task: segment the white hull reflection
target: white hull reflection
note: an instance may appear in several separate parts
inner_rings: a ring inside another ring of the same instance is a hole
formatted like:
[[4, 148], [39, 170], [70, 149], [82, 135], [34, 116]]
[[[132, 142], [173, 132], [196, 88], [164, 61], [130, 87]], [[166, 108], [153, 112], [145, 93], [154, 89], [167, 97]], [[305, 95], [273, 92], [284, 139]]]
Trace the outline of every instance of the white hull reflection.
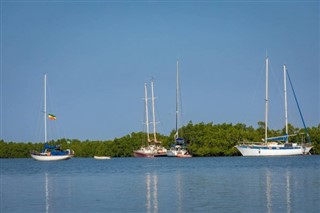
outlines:
[[[273, 175], [271, 171], [267, 169], [266, 174], [266, 184], [265, 188], [266, 202], [267, 212], [270, 213], [274, 212], [278, 212], [278, 210], [276, 210], [279, 206], [279, 201], [277, 197], [279, 193], [279, 190], [281, 193], [284, 187], [285, 189], [286, 194], [285, 199], [283, 204], [281, 205], [287, 213], [291, 213], [292, 211], [292, 201], [291, 196], [292, 198], [292, 192], [291, 188], [292, 188], [291, 178], [291, 174], [288, 170], [283, 176], [281, 175], [275, 174]], [[281, 178], [283, 184], [279, 184], [278, 180], [272, 180], [275, 179]]]
[[150, 175], [150, 173], [147, 173], [146, 178], [146, 212], [149, 213], [153, 212], [156, 213], [158, 212], [158, 179], [157, 175]]
[[292, 212], [291, 205], [291, 179], [290, 175], [291, 175], [289, 171], [287, 171], [286, 174], [286, 195], [287, 207], [287, 211], [288, 213]]
[[48, 173], [45, 173], [45, 208], [46, 208], [45, 212], [48, 213], [49, 213], [49, 209], [50, 205], [49, 202], [49, 186]]

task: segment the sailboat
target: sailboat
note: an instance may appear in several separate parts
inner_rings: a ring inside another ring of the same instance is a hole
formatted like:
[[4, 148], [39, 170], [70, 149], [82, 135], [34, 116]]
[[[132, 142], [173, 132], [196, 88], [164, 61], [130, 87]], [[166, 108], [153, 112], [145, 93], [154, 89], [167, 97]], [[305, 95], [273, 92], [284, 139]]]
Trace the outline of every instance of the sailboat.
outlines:
[[74, 154], [74, 153], [71, 149], [63, 150], [61, 149], [60, 145], [56, 145], [52, 146], [47, 143], [47, 119], [55, 120], [56, 118], [55, 116], [51, 114], [47, 114], [46, 107], [46, 89], [47, 77], [45, 73], [44, 78], [44, 123], [45, 143], [44, 148], [41, 152], [33, 151], [30, 153], [32, 158], [36, 160], [43, 161], [50, 161], [63, 160], [70, 159]]
[[133, 153], [135, 157], [159, 157], [166, 156], [167, 150], [161, 145], [161, 141], [158, 141], [156, 135], [156, 123], [155, 110], [155, 106], [154, 99], [155, 101], [154, 94], [154, 83], [152, 79], [151, 84], [151, 92], [152, 98], [151, 96], [152, 104], [152, 114], [153, 122], [152, 120], [153, 128], [153, 140], [150, 139], [149, 124], [149, 117], [148, 100], [147, 87], [147, 83], [144, 84], [144, 91], [145, 99], [144, 97], [145, 107], [145, 115], [146, 121], [145, 121], [147, 132], [147, 141], [148, 145], [146, 146], [142, 146], [139, 150], [135, 150]]
[[188, 153], [185, 143], [184, 139], [180, 137], [179, 136], [179, 113], [180, 115], [179, 108], [179, 62], [177, 59], [176, 68], [176, 127], [175, 140], [173, 144], [172, 144], [170, 148], [167, 152], [167, 156], [170, 157], [192, 157], [192, 155]]
[[268, 125], [268, 57], [266, 57], [266, 88], [265, 111], [265, 136], [262, 143], [242, 144], [235, 147], [240, 151], [243, 156], [284, 156], [299, 155], [308, 154], [312, 147], [304, 144], [303, 143], [300, 145], [296, 143], [289, 143], [289, 136], [294, 136], [288, 134], [288, 127], [287, 104], [287, 86], [286, 81], [287, 77], [288, 77], [300, 114], [309, 141], [311, 144], [310, 138], [305, 125], [301, 112], [291, 81], [289, 74], [286, 69], [286, 65], [283, 66], [284, 80], [285, 117], [285, 127], [286, 133], [284, 136], [272, 137], [268, 138], [268, 131], [267, 133]]

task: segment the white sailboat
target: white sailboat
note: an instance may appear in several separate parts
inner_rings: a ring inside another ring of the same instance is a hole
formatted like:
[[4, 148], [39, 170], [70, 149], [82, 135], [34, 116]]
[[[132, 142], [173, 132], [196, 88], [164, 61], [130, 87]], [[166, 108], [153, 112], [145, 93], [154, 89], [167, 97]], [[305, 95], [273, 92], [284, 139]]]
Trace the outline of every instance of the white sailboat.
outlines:
[[[286, 65], [283, 66], [284, 78], [284, 82], [285, 116], [285, 120], [286, 134], [283, 136], [268, 138], [268, 131], [267, 133], [268, 125], [268, 56], [266, 59], [266, 88], [265, 111], [265, 137], [262, 143], [260, 142], [255, 143], [251, 144], [242, 144], [235, 147], [240, 151], [243, 156], [282, 156], [299, 155], [308, 154], [312, 147], [313, 146], [300, 145], [296, 143], [289, 143], [288, 127], [287, 104], [287, 91], [286, 84], [287, 74]], [[307, 135], [309, 138], [308, 132]]]
[[159, 157], [166, 156], [167, 150], [161, 145], [161, 141], [158, 141], [156, 135], [156, 119], [155, 115], [154, 90], [153, 79], [151, 82], [151, 92], [152, 98], [151, 96], [152, 104], [152, 116], [153, 122], [152, 120], [153, 128], [153, 140], [150, 139], [149, 124], [149, 117], [148, 100], [147, 87], [147, 83], [144, 84], [144, 91], [145, 99], [144, 97], [145, 105], [145, 115], [146, 121], [145, 121], [147, 132], [147, 141], [148, 145], [146, 146], [142, 146], [139, 150], [135, 150], [133, 153], [135, 157]]
[[172, 144], [170, 148], [167, 152], [167, 156], [170, 157], [191, 157], [193, 156], [189, 154], [186, 148], [185, 142], [183, 138], [179, 137], [179, 112], [180, 114], [179, 107], [179, 62], [177, 59], [176, 68], [176, 127], [175, 140], [174, 144]]
[[45, 73], [44, 78], [44, 133], [45, 143], [44, 148], [41, 152], [33, 151], [30, 153], [32, 158], [36, 160], [43, 161], [50, 161], [63, 160], [70, 159], [74, 154], [73, 150], [68, 149], [66, 150], [62, 150], [59, 145], [52, 146], [47, 144], [47, 122], [48, 116], [54, 119], [56, 117], [50, 114], [47, 114], [46, 107], [46, 87], [47, 77]]

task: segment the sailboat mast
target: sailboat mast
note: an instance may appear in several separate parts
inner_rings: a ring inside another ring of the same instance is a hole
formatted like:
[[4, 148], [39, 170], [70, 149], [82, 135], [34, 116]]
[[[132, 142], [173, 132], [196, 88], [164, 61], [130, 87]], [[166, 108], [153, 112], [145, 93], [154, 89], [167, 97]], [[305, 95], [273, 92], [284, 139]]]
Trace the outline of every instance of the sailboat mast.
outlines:
[[268, 123], [268, 55], [266, 58], [266, 91], [265, 106], [265, 141], [267, 144], [267, 139], [268, 135], [267, 137]]
[[[287, 76], [286, 73], [286, 65], [283, 66], [284, 80], [284, 90], [285, 106], [285, 130], [286, 136], [287, 136], [288, 136], [288, 114], [287, 101], [287, 92], [286, 77]], [[286, 138], [286, 143], [288, 142], [288, 138], [289, 137], [287, 137]]]
[[179, 126], [179, 122], [178, 124], [179, 120], [179, 62], [177, 59], [176, 68], [176, 133], [175, 137], [178, 138], [179, 136], [178, 128]]
[[157, 142], [156, 135], [156, 123], [155, 112], [154, 95], [154, 83], [152, 79], [151, 81], [151, 85], [152, 101], [152, 107], [153, 123], [153, 130], [154, 138], [154, 142]]
[[46, 85], [47, 77], [45, 73], [44, 78], [44, 127], [45, 139], [45, 143], [47, 143], [47, 117], [46, 113], [47, 115], [46, 108]]
[[145, 100], [145, 112], [146, 120], [147, 136], [147, 141], [150, 142], [149, 129], [149, 122], [148, 103], [147, 88], [147, 83], [144, 84]]

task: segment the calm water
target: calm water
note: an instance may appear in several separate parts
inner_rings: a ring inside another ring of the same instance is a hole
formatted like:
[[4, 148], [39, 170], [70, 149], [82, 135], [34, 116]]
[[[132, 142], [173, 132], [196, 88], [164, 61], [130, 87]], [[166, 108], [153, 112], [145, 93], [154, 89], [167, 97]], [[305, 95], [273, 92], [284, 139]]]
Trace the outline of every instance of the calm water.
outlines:
[[286, 157], [256, 158], [252, 157], [192, 158], [188, 159], [166, 158], [143, 159], [139, 158], [116, 158], [109, 160], [101, 161], [85, 158], [75, 158], [67, 161], [49, 162], [41, 162], [30, 159], [0, 159], [1, 167], [1, 202], [0, 212], [104, 212], [229, 212], [320, 212], [320, 156], [305, 156], [301, 157]]

